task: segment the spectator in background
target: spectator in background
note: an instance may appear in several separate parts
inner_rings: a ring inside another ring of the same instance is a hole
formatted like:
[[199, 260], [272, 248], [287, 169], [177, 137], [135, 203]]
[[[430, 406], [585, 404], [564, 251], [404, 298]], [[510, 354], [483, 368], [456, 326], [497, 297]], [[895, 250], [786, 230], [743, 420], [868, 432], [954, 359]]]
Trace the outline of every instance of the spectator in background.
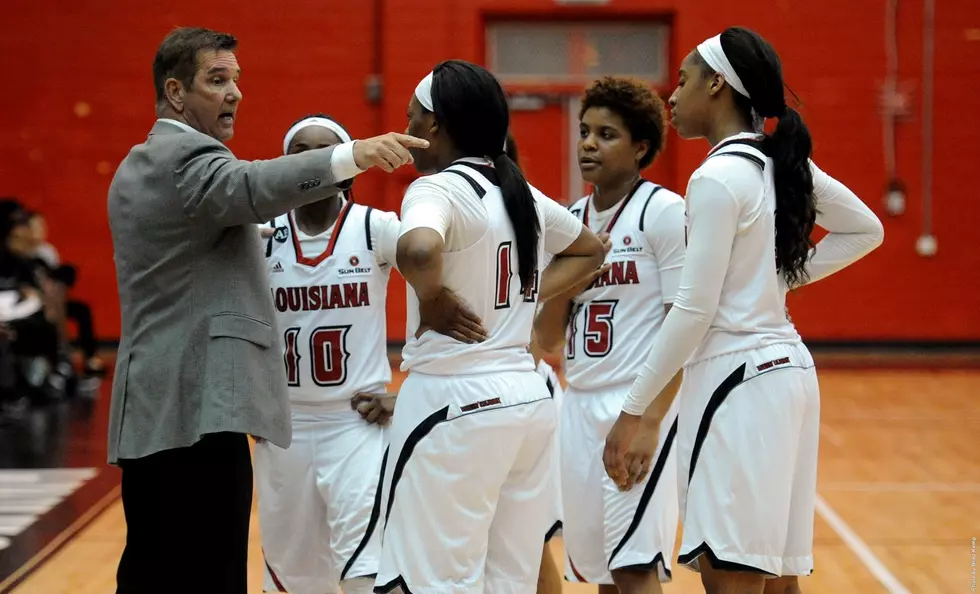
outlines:
[[3, 355], [14, 358], [16, 378], [14, 384], [16, 394], [28, 397], [34, 403], [43, 403], [51, 393], [51, 388], [63, 388], [64, 382], [57, 382], [58, 376], [54, 372], [58, 364], [58, 330], [55, 324], [56, 306], [50, 293], [45, 290], [46, 278], [28, 255], [32, 240], [25, 211], [4, 201], [0, 208], [0, 293], [0, 324], [6, 347]]
[[[32, 212], [27, 215], [30, 234], [29, 244], [25, 248], [30, 257], [45, 268], [49, 276], [55, 284], [54, 291], [61, 295], [64, 303], [63, 318], [74, 320], [77, 326], [77, 337], [76, 342], [84, 357], [83, 375], [79, 383], [79, 390], [84, 393], [94, 394], [98, 388], [104, 375], [104, 363], [96, 354], [97, 346], [91, 309], [87, 303], [66, 297], [67, 292], [75, 285], [77, 275], [75, 266], [61, 263], [58, 251], [48, 240], [46, 220], [39, 212]], [[61, 324], [62, 346], [66, 351], [68, 347], [67, 327]]]

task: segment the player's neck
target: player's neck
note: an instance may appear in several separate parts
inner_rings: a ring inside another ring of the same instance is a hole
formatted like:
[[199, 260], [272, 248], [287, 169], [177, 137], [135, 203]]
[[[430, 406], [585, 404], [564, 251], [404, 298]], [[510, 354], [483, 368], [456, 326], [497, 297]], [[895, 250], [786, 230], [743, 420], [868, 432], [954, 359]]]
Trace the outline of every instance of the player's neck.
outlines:
[[339, 195], [306, 205], [299, 208], [295, 211], [295, 220], [300, 231], [309, 236], [315, 236], [324, 232], [333, 226], [341, 209], [342, 203]]
[[727, 138], [743, 133], [750, 133], [754, 132], [751, 123], [744, 122], [742, 117], [737, 114], [730, 114], [730, 116], [720, 118], [706, 137], [712, 147], [713, 147]]
[[626, 197], [633, 188], [640, 178], [638, 173], [634, 175], [603, 186], [596, 186], [593, 195], [593, 204], [597, 212], [601, 212], [614, 206]]

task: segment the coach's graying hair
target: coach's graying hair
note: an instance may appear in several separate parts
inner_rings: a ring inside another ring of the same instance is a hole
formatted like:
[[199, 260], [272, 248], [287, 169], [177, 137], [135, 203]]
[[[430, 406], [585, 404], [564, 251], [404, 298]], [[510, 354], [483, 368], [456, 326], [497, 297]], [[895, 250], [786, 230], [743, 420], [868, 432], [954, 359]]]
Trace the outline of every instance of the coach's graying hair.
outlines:
[[202, 50], [233, 51], [237, 48], [237, 39], [232, 35], [201, 28], [184, 27], [176, 29], [166, 36], [159, 46], [153, 62], [153, 74], [157, 103], [165, 100], [165, 83], [168, 78], [175, 78], [181, 82], [188, 91], [192, 87], [198, 66], [198, 52]]
[[[752, 123], [752, 110], [766, 118], [778, 118], [777, 126], [771, 135], [766, 135], [763, 141], [763, 150], [773, 161], [774, 182], [776, 195], [775, 228], [776, 266], [791, 289], [807, 283], [808, 277], [805, 267], [814, 244], [811, 238], [817, 212], [812, 173], [809, 163], [812, 152], [811, 136], [800, 114], [786, 105], [780, 58], [771, 45], [755, 32], [741, 27], [731, 27], [721, 34], [720, 41], [724, 52], [751, 99], [733, 90], [732, 94], [736, 106], [748, 123]], [[701, 60], [701, 67], [707, 73], [712, 73], [711, 68]]]
[[465, 61], [451, 60], [435, 66], [431, 90], [432, 102], [436, 120], [443, 126], [458, 152], [468, 157], [486, 157], [492, 159], [499, 180], [504, 203], [515, 233], [519, 274], [523, 291], [532, 288], [537, 267], [537, 247], [541, 230], [532, 193], [520, 169], [504, 150], [509, 124], [509, 109], [504, 91], [495, 77], [482, 67]]

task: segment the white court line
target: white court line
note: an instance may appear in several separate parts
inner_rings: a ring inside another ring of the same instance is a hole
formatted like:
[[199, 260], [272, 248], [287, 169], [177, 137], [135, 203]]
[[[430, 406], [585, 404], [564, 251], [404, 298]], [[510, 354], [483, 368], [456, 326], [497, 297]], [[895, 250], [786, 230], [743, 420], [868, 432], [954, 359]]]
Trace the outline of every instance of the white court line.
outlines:
[[961, 415], [953, 413], [947, 414], [937, 413], [930, 411], [923, 410], [910, 413], [894, 413], [890, 414], [874, 413], [836, 414], [827, 416], [831, 419], [845, 421], [933, 421], [971, 422], [980, 420], [980, 416], [976, 415], [966, 414]]
[[875, 555], [868, 546], [834, 511], [818, 494], [815, 501], [817, 513], [826, 521], [871, 573], [886, 589], [891, 594], [911, 594]]
[[838, 482], [821, 484], [820, 490], [826, 492], [901, 492], [924, 493], [975, 493], [980, 492], [980, 483], [939, 483], [917, 482]]

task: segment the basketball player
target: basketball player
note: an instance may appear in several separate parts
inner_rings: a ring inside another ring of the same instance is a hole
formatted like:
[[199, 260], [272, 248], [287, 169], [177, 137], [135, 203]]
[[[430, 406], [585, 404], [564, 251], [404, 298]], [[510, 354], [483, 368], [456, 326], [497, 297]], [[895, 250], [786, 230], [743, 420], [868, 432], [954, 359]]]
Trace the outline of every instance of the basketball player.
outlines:
[[561, 472], [567, 580], [599, 584], [600, 593], [660, 593], [660, 581], [668, 582], [677, 529], [676, 455], [673, 445], [676, 410], [661, 419], [651, 417], [632, 444], [643, 455], [631, 469], [629, 489], [621, 490], [605, 473], [600, 460], [604, 441], [677, 292], [685, 249], [683, 201], [678, 195], [640, 177], [663, 147], [666, 118], [663, 101], [646, 86], [628, 79], [607, 76], [588, 88], [582, 101], [578, 153], [582, 178], [593, 185], [593, 192], [572, 205], [571, 211], [595, 232], [608, 236], [613, 248], [606, 257], [606, 271], [596, 282], [546, 302], [535, 327], [546, 349], [557, 350], [566, 335], [565, 370], [568, 388], [562, 416]]
[[[386, 524], [376, 592], [455, 593], [534, 594], [544, 536], [550, 526], [549, 511], [553, 504], [551, 460], [556, 419], [553, 400], [528, 351], [536, 302], [558, 294], [600, 266], [602, 243], [568, 211], [529, 186], [518, 167], [503, 151], [510, 118], [506, 98], [497, 80], [485, 68], [454, 60], [441, 63], [419, 83], [408, 108], [409, 128], [431, 141], [430, 150], [413, 154], [417, 170], [432, 174], [413, 182], [404, 196], [396, 262], [409, 285], [407, 339], [401, 368], [409, 373], [401, 389], [391, 428], [384, 483]], [[488, 331], [484, 341], [462, 341], [427, 330], [427, 319], [462, 303], [469, 305]], [[538, 269], [547, 253], [557, 256], [545, 269]]]
[[[344, 194], [302, 207], [274, 220], [267, 250], [270, 284], [280, 327], [284, 333], [284, 357], [291, 400], [293, 444], [285, 450], [263, 440], [255, 447], [255, 469], [265, 566], [265, 591], [299, 594], [337, 593], [339, 583], [345, 594], [364, 594], [372, 591], [380, 553], [379, 501], [376, 497], [386, 441], [384, 425], [391, 413], [394, 397], [384, 394], [391, 377], [386, 351], [386, 292], [399, 230], [396, 214], [353, 203], [349, 183]], [[290, 128], [283, 143], [287, 155], [352, 141], [349, 134], [339, 123], [321, 114], [302, 118]]]
[[[683, 138], [706, 138], [713, 147], [690, 180], [687, 191], [688, 248], [677, 298], [607, 440], [603, 461], [610, 476], [621, 485], [628, 480], [626, 451], [645, 414], [667, 415], [673, 394], [663, 389], [684, 365], [677, 438], [682, 522], [685, 527], [678, 561], [699, 571], [707, 593], [763, 593], [766, 577], [808, 575], [813, 569], [812, 549], [820, 400], [814, 362], [785, 311], [786, 292], [839, 271], [869, 253], [883, 241], [881, 222], [852, 192], [811, 163], [811, 137], [800, 115], [786, 105], [780, 59], [772, 47], [756, 33], [742, 28], [731, 28], [699, 45], [681, 64], [678, 86], [670, 100], [672, 123]], [[810, 236], [815, 222], [830, 232], [814, 249]], [[761, 133], [766, 118], [778, 119], [773, 134]], [[794, 580], [780, 580], [784, 592], [800, 592]]]

